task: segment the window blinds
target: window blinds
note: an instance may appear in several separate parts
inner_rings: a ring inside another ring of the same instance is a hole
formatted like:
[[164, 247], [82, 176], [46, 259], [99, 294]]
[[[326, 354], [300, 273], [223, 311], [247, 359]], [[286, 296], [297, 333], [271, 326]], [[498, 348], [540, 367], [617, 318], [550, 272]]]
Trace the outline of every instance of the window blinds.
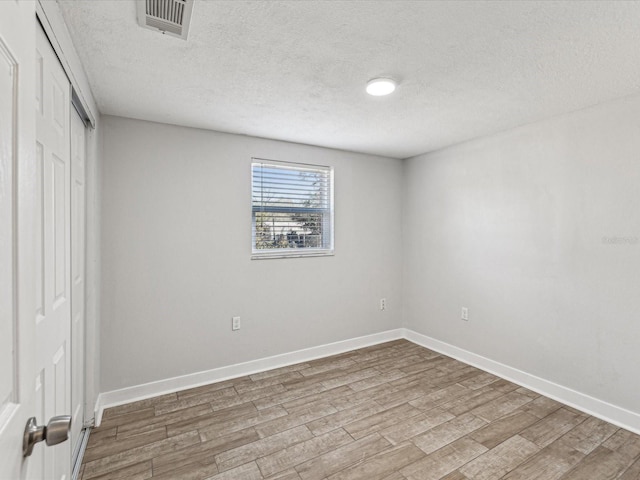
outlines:
[[274, 251], [283, 255], [287, 249], [295, 253], [304, 253], [299, 249], [316, 250], [332, 250], [332, 231], [333, 207], [332, 192], [332, 171], [331, 167], [268, 161], [253, 161], [252, 166], [252, 240], [254, 253], [266, 254]]

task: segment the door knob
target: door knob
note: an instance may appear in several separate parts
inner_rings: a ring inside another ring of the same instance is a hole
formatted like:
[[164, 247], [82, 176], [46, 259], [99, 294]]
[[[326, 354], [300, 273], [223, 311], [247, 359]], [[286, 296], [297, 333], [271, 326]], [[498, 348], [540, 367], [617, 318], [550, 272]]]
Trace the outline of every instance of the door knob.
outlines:
[[24, 433], [23, 442], [23, 456], [27, 457], [31, 455], [35, 444], [45, 440], [48, 446], [56, 445], [65, 441], [68, 439], [71, 426], [71, 416], [67, 415], [58, 416], [52, 417], [46, 426], [38, 426], [35, 417], [31, 417], [27, 422]]

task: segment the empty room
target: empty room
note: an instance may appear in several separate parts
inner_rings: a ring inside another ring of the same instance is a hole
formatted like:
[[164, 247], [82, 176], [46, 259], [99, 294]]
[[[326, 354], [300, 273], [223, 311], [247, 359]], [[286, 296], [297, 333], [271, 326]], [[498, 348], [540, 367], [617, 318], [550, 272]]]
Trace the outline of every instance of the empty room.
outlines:
[[0, 9], [0, 480], [640, 480], [640, 1], [177, 0], [3, 0]]

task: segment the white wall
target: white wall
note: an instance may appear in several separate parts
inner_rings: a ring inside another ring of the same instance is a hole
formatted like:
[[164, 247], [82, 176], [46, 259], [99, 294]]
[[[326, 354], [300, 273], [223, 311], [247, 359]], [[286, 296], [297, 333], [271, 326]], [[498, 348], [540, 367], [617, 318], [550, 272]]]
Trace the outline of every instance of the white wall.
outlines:
[[[640, 402], [638, 383], [640, 320], [640, 97], [631, 97], [410, 159], [404, 162], [404, 325], [410, 329], [638, 413]], [[460, 306], [469, 307], [469, 322], [460, 321]]]
[[[401, 324], [401, 161], [353, 153], [107, 116], [102, 117], [104, 152], [102, 176], [102, 293], [101, 338], [102, 392], [242, 362], [391, 329]], [[335, 170], [335, 257], [251, 260], [250, 157], [333, 165]], [[242, 316], [242, 330], [231, 332], [231, 316]], [[387, 297], [387, 311], [378, 311], [378, 299]]]

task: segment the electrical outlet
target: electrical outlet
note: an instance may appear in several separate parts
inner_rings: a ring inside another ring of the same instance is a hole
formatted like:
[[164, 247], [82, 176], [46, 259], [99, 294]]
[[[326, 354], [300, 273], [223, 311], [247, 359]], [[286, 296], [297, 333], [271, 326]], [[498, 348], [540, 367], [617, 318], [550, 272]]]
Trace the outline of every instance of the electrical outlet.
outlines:
[[461, 319], [465, 321], [467, 321], [469, 320], [468, 315], [468, 308], [466, 307], [462, 307], [461, 310]]
[[386, 310], [386, 298], [381, 298], [379, 302], [379, 309], [382, 311]]
[[232, 330], [234, 331], [239, 330], [241, 325], [240, 322], [240, 317], [238, 316], [234, 317], [232, 317]]

